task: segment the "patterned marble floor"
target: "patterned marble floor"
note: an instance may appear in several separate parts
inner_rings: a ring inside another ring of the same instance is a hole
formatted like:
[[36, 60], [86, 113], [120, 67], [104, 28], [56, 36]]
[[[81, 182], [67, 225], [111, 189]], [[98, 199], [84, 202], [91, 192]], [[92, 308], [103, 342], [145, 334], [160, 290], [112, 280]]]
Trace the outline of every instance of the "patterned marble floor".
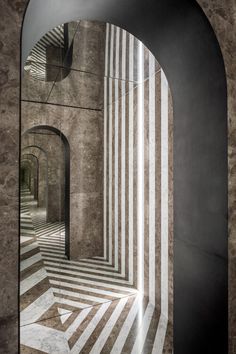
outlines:
[[65, 242], [64, 223], [45, 223], [45, 211], [36, 207], [36, 201], [25, 187], [21, 192], [21, 261], [20, 268], [21, 272], [20, 293], [20, 331], [21, 353], [27, 354], [46, 353], [50, 354], [85, 353], [98, 353], [151, 354], [172, 353], [171, 344], [171, 330], [167, 322], [146, 299], [142, 297], [108, 262], [101, 258], [85, 259], [78, 261], [68, 261], [64, 255]]

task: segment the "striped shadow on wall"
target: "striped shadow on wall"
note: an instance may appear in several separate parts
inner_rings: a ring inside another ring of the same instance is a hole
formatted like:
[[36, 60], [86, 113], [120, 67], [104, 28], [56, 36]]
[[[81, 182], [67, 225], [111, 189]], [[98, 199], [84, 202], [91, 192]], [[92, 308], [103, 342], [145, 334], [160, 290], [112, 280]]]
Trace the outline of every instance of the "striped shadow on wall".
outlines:
[[104, 88], [104, 258], [132, 285], [143, 295], [148, 298], [148, 302], [158, 309], [166, 319], [172, 323], [172, 284], [173, 240], [172, 223], [173, 219], [172, 186], [172, 139], [173, 113], [171, 96], [167, 80], [163, 71], [151, 52], [137, 39], [132, 35], [113, 25], [107, 23], [106, 30], [105, 69]]

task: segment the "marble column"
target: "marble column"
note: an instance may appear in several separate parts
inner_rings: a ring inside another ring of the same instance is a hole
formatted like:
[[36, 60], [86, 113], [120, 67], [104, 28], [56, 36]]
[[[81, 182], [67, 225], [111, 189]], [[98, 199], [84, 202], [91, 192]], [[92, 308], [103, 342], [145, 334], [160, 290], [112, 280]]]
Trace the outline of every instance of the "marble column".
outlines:
[[0, 11], [2, 15], [1, 21], [0, 42], [1, 51], [0, 58], [0, 90], [1, 112], [0, 140], [1, 160], [0, 203], [0, 212], [1, 224], [0, 228], [1, 240], [0, 273], [1, 283], [0, 296], [1, 300], [0, 321], [1, 325], [0, 338], [0, 343], [1, 351], [7, 354], [14, 354], [18, 353], [18, 268], [18, 243], [19, 225], [18, 202], [19, 154], [19, 106], [20, 50], [20, 39], [23, 14], [28, 1], [22, 0], [20, 1], [0, 1]]

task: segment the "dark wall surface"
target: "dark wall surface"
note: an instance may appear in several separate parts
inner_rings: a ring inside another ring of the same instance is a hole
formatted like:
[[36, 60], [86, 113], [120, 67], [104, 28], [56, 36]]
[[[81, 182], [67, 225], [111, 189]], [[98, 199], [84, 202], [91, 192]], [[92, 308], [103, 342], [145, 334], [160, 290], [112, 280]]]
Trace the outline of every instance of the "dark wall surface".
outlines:
[[153, 53], [165, 72], [172, 91], [174, 110], [174, 236], [175, 240], [174, 251], [174, 354], [219, 353], [223, 354], [228, 352], [227, 347], [227, 113], [225, 72], [222, 56], [214, 34], [205, 16], [195, 1], [153, 0], [144, 1], [138, 0], [72, 0], [68, 1], [58, 0], [48, 0], [46, 5], [44, 0], [31, 0], [28, 7], [23, 28], [23, 44], [22, 48], [23, 62], [32, 47], [43, 34], [58, 24], [78, 19], [99, 20], [112, 23], [125, 29], [141, 40]]

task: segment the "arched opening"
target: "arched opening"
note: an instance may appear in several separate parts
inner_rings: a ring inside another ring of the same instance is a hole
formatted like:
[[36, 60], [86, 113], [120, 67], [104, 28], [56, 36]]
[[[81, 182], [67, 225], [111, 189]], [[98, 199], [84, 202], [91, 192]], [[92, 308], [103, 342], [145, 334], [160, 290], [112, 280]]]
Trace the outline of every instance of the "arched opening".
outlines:
[[46, 209], [46, 221], [47, 219], [47, 213], [48, 205], [47, 201], [48, 191], [48, 157], [46, 151], [42, 148], [38, 146], [34, 145], [30, 145], [26, 147], [21, 149], [22, 150], [22, 154], [26, 153], [30, 153], [34, 154], [37, 158], [39, 162], [38, 162], [40, 166], [39, 173], [38, 194], [38, 207], [40, 207]]
[[[39, 168], [39, 164], [38, 159], [34, 154], [28, 153], [29, 154], [26, 153], [22, 155], [22, 159], [20, 160], [23, 162], [28, 162], [30, 161], [33, 165], [33, 166], [29, 172], [30, 175], [32, 175], [32, 181], [31, 178], [28, 184], [27, 183], [27, 173], [25, 174], [26, 171], [21, 169], [20, 174], [23, 186], [27, 186], [33, 195], [35, 200], [39, 201], [38, 200], [38, 188]], [[25, 176], [26, 178], [26, 179], [24, 178]]]
[[[57, 129], [53, 127], [44, 125], [31, 127], [23, 133], [21, 144], [22, 148], [21, 167], [24, 167], [24, 163], [25, 159], [30, 157], [34, 159], [37, 164], [35, 173], [33, 173], [34, 185], [32, 188], [32, 182], [28, 187], [29, 191], [34, 194], [34, 199], [36, 199], [38, 208], [34, 212], [37, 216], [37, 221], [39, 224], [44, 223], [51, 223], [58, 222], [64, 225], [65, 238], [64, 249], [64, 253], [69, 259], [69, 234], [70, 192], [70, 149], [69, 144], [65, 136]], [[29, 152], [35, 149], [44, 154], [43, 160], [37, 158], [34, 154]], [[28, 176], [24, 172], [24, 176]], [[24, 185], [24, 193], [26, 192]]]
[[[125, 304], [127, 313], [132, 313], [133, 301], [136, 309], [125, 338], [119, 343], [114, 341], [112, 350], [123, 350], [136, 352], [140, 346], [154, 353], [159, 342], [163, 350], [172, 345], [172, 296], [170, 292], [172, 285], [172, 260], [169, 256], [172, 252], [172, 140], [173, 110], [170, 90], [165, 74], [151, 52], [135, 37], [123, 29], [112, 24], [96, 21], [78, 20], [64, 25], [60, 25], [46, 33], [30, 52], [26, 64], [22, 84], [22, 122], [23, 130], [22, 147], [39, 146], [46, 151], [50, 167], [50, 155], [54, 158], [54, 168], [63, 171], [56, 153], [61, 149], [49, 142], [49, 135], [43, 143], [38, 136], [52, 127], [67, 137], [71, 152], [71, 166], [69, 178], [71, 183], [70, 219], [71, 233], [71, 263], [59, 258], [60, 245], [55, 243], [55, 250], [45, 254], [43, 242], [42, 258], [49, 276], [50, 288], [40, 295], [44, 297], [49, 289], [53, 294], [51, 301], [64, 303], [57, 308], [59, 315], [67, 315], [69, 305], [74, 313], [82, 300], [87, 307], [91, 298], [91, 292], [98, 295], [97, 299], [93, 297], [95, 307], [101, 300], [101, 286], [113, 305], [121, 308], [121, 316], [127, 316], [123, 311]], [[47, 54], [55, 34], [65, 27], [69, 30], [69, 45], [63, 56], [55, 48], [47, 63]], [[32, 337], [28, 343], [27, 313], [31, 310], [27, 307], [21, 313], [21, 338], [23, 346], [40, 349]], [[57, 200], [48, 182], [48, 216], [55, 206], [49, 200]], [[147, 331], [141, 335], [134, 332], [139, 323], [144, 327], [145, 317], [149, 317]], [[72, 348], [79, 351], [80, 342], [78, 337]], [[94, 351], [99, 350], [99, 342], [94, 339]], [[115, 289], [120, 291], [121, 302], [116, 302], [117, 294]], [[51, 232], [49, 227], [44, 230], [45, 237]], [[158, 325], [163, 326], [163, 334], [158, 332]], [[71, 57], [70, 66], [66, 59], [69, 52]], [[103, 342], [104, 350], [108, 351], [108, 343]], [[48, 317], [51, 313], [46, 309], [44, 316]], [[119, 325], [118, 317], [112, 328]], [[60, 192], [60, 182], [55, 189]], [[76, 291], [82, 287], [83, 293]], [[21, 300], [24, 305], [24, 293]], [[84, 352], [88, 344], [84, 343]]]
[[[219, 170], [222, 166], [226, 167], [226, 124], [225, 77], [221, 55], [209, 25], [194, 1], [182, 2], [177, 6], [171, 1], [150, 2], [147, 8], [140, 3], [129, 2], [133, 11], [127, 11], [127, 2], [101, 1], [99, 12], [95, 14], [92, 9], [96, 9], [96, 3], [83, 3], [71, 1], [66, 4], [59, 1], [45, 11], [45, 4], [31, 1], [25, 24], [34, 26], [34, 31], [28, 30], [32, 28], [25, 26], [26, 40], [32, 41], [28, 49], [45, 33], [44, 29], [51, 19], [60, 18], [54, 25], [65, 21], [63, 16], [68, 15], [67, 20], [78, 11], [78, 16], [98, 18], [127, 28], [138, 36], [143, 37], [145, 43], [150, 43], [150, 47], [157, 57], [159, 49], [161, 61], [166, 68], [173, 92], [175, 107], [175, 147], [178, 151], [175, 156], [175, 198], [175, 206], [178, 206], [175, 217], [175, 236], [176, 240], [175, 255], [175, 293], [176, 307], [175, 326], [177, 330], [176, 343], [180, 353], [199, 352], [204, 346], [204, 338], [213, 351], [222, 348], [222, 352], [226, 352], [227, 341], [225, 329], [227, 306], [225, 301], [227, 284], [227, 277], [225, 249], [226, 229], [223, 221], [227, 212], [226, 191], [226, 175]], [[13, 287], [16, 295], [15, 275], [17, 271], [16, 254], [8, 270], [7, 288], [6, 292], [11, 294], [7, 301], [11, 303]], [[13, 107], [9, 101], [10, 112], [2, 110], [3, 117], [10, 119], [12, 127], [18, 127], [17, 114], [19, 105]], [[214, 194], [215, 205], [223, 207], [213, 222], [209, 216], [214, 208], [210, 208], [209, 198]], [[4, 65], [11, 67], [12, 61], [8, 64], [9, 53], [18, 54], [18, 46], [11, 48], [11, 40], [7, 47], [12, 50], [3, 55]], [[3, 317], [9, 316], [10, 325], [6, 328], [15, 328], [17, 320], [12, 321], [12, 308], [10, 304], [9, 311]], [[21, 17], [15, 11], [9, 19], [14, 25]], [[218, 172], [211, 176], [209, 184], [204, 177], [215, 168]], [[214, 131], [215, 139], [211, 136], [210, 146], [205, 138], [208, 133]], [[8, 238], [16, 245], [17, 241], [15, 235], [8, 234]], [[14, 42], [18, 32], [18, 28], [12, 31], [12, 41]], [[9, 347], [9, 339], [2, 344], [8, 353]], [[4, 215], [4, 220], [11, 229], [13, 224]], [[6, 141], [4, 146], [8, 152], [9, 143], [15, 150], [15, 145]], [[198, 174], [197, 181], [190, 178], [196, 170]], [[15, 93], [9, 93], [11, 102], [15, 101]], [[6, 251], [6, 258], [13, 254], [12, 249]], [[10, 29], [6, 26], [2, 33], [8, 35]], [[204, 156], [199, 152], [198, 145], [203, 146]], [[211, 292], [203, 292], [212, 283]], [[17, 73], [17, 63], [13, 62], [13, 68]], [[7, 9], [16, 9], [9, 2]], [[208, 239], [200, 235], [215, 235]], [[142, 18], [149, 19], [140, 26]], [[212, 183], [216, 175], [219, 183]], [[200, 325], [204, 317], [205, 328]], [[191, 213], [189, 205], [195, 205]], [[193, 296], [196, 300], [193, 307], [192, 301]], [[206, 246], [202, 239], [209, 241]], [[215, 334], [209, 337], [209, 331]], [[214, 237], [214, 245], [210, 242]], [[13, 226], [16, 230], [17, 221]], [[215, 293], [219, 294], [216, 301]], [[196, 196], [198, 203], [194, 204]], [[189, 236], [190, 242], [185, 241]], [[15, 295], [14, 302], [18, 302]], [[209, 149], [212, 144], [215, 148]], [[203, 104], [207, 101], [209, 106]], [[15, 135], [17, 141], [17, 131]]]

